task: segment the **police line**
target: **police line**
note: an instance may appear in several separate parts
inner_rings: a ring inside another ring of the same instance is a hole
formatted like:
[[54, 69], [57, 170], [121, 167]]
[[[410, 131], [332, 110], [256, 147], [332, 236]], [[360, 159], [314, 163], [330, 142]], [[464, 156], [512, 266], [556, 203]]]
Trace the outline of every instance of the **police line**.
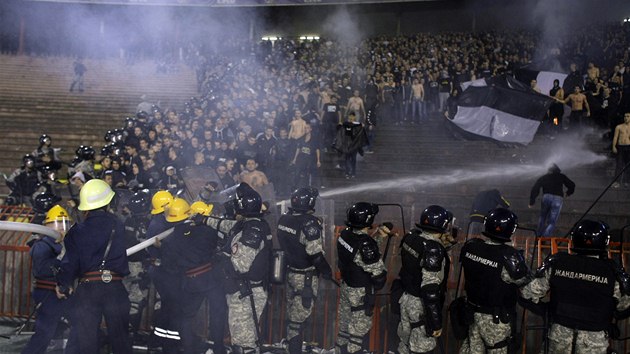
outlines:
[[[42, 225], [28, 223], [5, 221], [0, 221], [0, 230], [23, 232], [27, 232], [45, 235], [54, 238], [55, 240], [59, 239], [60, 235], [56, 230]], [[163, 232], [142, 242], [127, 249], [127, 255], [129, 256], [155, 244], [156, 239], [161, 240], [169, 236], [173, 232], [174, 228], [171, 228]]]

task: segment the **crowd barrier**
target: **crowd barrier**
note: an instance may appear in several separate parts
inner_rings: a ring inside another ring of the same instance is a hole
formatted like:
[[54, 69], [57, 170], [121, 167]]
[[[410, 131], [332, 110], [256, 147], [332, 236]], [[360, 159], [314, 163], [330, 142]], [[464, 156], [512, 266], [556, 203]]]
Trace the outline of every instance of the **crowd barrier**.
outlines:
[[[31, 234], [22, 232], [1, 230], [0, 233], [0, 284], [2, 288], [2, 292], [0, 295], [0, 318], [13, 319], [27, 317], [32, 310], [32, 304], [30, 295], [32, 282], [31, 273], [31, 265], [29, 253], [29, 248], [27, 244]], [[0, 206], [0, 220], [6, 221], [23, 222], [30, 222], [34, 216], [30, 207], [14, 206]]]

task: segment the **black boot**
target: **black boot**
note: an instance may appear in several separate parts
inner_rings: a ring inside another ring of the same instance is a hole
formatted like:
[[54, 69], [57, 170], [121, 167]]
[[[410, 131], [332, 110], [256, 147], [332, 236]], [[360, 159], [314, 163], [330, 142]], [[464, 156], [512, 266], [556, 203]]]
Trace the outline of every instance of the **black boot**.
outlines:
[[302, 354], [302, 335], [298, 335], [288, 340], [288, 353], [291, 354]]
[[339, 350], [339, 354], [349, 354], [347, 347], [347, 343], [346, 345], [342, 345], [338, 346]]
[[137, 314], [130, 315], [129, 323], [131, 328], [130, 327], [130, 331], [134, 334], [138, 332], [141, 323], [142, 317], [142, 313], [135, 313]]

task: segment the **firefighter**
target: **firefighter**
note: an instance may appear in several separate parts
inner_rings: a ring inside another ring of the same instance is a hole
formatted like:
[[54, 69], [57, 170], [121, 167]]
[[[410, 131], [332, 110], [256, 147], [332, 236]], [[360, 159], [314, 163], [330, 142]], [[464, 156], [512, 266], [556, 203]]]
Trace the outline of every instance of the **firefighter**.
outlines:
[[176, 198], [170, 203], [166, 213], [165, 220], [175, 229], [171, 235], [159, 243], [159, 249], [160, 265], [153, 270], [152, 279], [160, 296], [161, 306], [160, 310], [156, 317], [153, 334], [161, 339], [163, 353], [178, 353], [179, 348], [182, 344], [181, 321], [182, 316], [180, 309], [181, 301], [184, 295], [182, 291], [182, 263], [188, 262], [186, 255], [179, 251], [179, 240], [184, 237], [183, 223], [191, 214], [189, 202], [181, 198]]
[[28, 242], [32, 263], [32, 274], [35, 281], [35, 285], [32, 296], [33, 300], [36, 304], [36, 311], [35, 332], [21, 352], [24, 354], [34, 354], [45, 353], [48, 346], [60, 327], [61, 320], [66, 311], [66, 302], [55, 295], [55, 288], [57, 281], [57, 275], [60, 265], [60, 259], [63, 254], [63, 239], [72, 222], [66, 210], [58, 205], [54, 205], [47, 213], [43, 224], [59, 232], [61, 236], [57, 239], [44, 235], [37, 235]]
[[[64, 240], [66, 252], [61, 262], [61, 268], [56, 289], [58, 298], [65, 298], [73, 294], [72, 324], [67, 352], [81, 354], [99, 352], [98, 330], [104, 316], [113, 354], [132, 354], [131, 343], [128, 333], [130, 302], [122, 280], [129, 272], [123, 223], [113, 214], [108, 211], [108, 207], [115, 194], [107, 183], [98, 179], [92, 179], [85, 184], [80, 193], [80, 203], [78, 209], [86, 214], [84, 221], [76, 224], [69, 230]], [[74, 288], [75, 280], [79, 285]]]
[[147, 232], [147, 238], [152, 237], [170, 228], [165, 218], [166, 215], [164, 213], [166, 209], [173, 200], [173, 195], [169, 192], [165, 190], [160, 190], [155, 193], [152, 197], [151, 201], [152, 205], [151, 214], [153, 215], [149, 224]]

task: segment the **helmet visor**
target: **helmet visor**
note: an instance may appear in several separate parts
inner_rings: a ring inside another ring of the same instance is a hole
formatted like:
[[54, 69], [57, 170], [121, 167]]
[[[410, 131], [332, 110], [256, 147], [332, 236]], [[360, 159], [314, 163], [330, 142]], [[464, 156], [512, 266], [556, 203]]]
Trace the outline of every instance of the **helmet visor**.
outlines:
[[45, 224], [45, 226], [53, 229], [57, 231], [62, 234], [62, 235], [66, 233], [70, 227], [70, 221], [68, 217], [62, 216], [51, 222]]

